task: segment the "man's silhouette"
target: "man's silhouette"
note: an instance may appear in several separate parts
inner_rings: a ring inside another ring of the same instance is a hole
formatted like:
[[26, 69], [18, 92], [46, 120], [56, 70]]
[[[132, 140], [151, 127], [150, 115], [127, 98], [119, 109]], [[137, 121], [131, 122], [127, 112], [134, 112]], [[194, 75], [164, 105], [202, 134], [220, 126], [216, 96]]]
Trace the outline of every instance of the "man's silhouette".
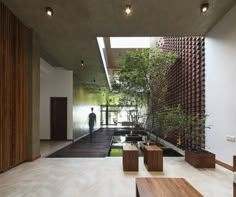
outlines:
[[92, 136], [92, 132], [93, 132], [94, 125], [96, 122], [96, 115], [93, 111], [93, 108], [91, 108], [91, 113], [89, 115], [89, 126], [90, 136]]

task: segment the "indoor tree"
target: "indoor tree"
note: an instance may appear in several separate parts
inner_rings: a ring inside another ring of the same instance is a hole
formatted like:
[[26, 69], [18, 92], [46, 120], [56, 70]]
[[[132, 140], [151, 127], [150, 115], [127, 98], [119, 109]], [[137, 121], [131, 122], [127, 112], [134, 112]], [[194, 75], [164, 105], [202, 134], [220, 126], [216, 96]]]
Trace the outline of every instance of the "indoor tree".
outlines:
[[155, 117], [155, 113], [165, 107], [165, 98], [167, 91], [167, 84], [168, 86], [167, 77], [168, 73], [171, 66], [175, 61], [177, 57], [174, 53], [168, 52], [163, 52], [157, 47], [155, 48], [150, 48], [137, 50], [133, 51], [129, 51], [126, 53], [124, 65], [118, 75], [118, 80], [113, 83], [113, 87], [120, 92], [122, 92], [124, 96], [120, 101], [121, 104], [129, 102], [134, 104], [140, 107], [145, 106], [147, 107], [147, 127], [152, 130], [154, 125]]
[[[171, 107], [166, 101], [168, 90], [168, 75], [171, 67], [174, 63], [177, 57], [174, 53], [168, 52], [169, 53], [163, 52], [158, 48], [153, 48], [149, 49], [144, 49], [127, 52], [122, 70], [119, 73], [118, 80], [114, 83], [114, 87], [126, 96], [125, 100], [131, 101], [136, 103], [136, 105], [147, 105], [147, 123], [146, 127], [157, 136], [161, 133], [168, 134], [168, 132], [182, 132], [185, 140], [185, 146], [187, 142], [187, 147], [185, 159], [194, 166], [195, 161], [200, 161], [203, 163], [200, 157], [196, 157], [191, 154], [193, 152], [204, 152], [204, 136], [205, 122], [206, 114], [197, 114], [193, 112], [184, 111], [184, 109], [178, 103]], [[210, 155], [209, 157], [211, 162], [205, 166], [211, 167], [214, 166], [214, 156]], [[202, 160], [206, 157], [205, 153]]]

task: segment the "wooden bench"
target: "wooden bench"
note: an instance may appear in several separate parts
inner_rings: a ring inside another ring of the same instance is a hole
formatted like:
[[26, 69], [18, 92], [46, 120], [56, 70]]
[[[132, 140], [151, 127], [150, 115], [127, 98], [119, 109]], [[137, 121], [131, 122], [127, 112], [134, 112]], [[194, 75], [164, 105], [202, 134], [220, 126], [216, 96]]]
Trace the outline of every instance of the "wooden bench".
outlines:
[[138, 150], [136, 146], [134, 145], [124, 145], [123, 148], [123, 170], [126, 171], [138, 171]]
[[187, 197], [203, 197], [194, 187], [183, 178], [136, 178], [136, 197]]
[[236, 197], [236, 156], [233, 156], [233, 169], [234, 175], [233, 188], [233, 197]]
[[148, 171], [163, 171], [163, 153], [162, 149], [155, 145], [151, 145], [153, 146], [144, 146], [144, 163]]

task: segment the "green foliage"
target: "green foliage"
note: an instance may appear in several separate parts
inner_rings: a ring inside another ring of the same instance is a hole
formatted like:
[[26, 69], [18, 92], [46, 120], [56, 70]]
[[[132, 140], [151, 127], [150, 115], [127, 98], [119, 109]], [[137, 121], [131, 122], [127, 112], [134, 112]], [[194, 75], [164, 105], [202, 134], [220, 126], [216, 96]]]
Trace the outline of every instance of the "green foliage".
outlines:
[[166, 107], [161, 111], [156, 113], [156, 122], [157, 132], [163, 136], [167, 137], [169, 132], [181, 132], [185, 131], [185, 137], [186, 141], [190, 140], [191, 141], [191, 145], [190, 149], [195, 150], [201, 150], [201, 149], [203, 145], [203, 141], [202, 140], [204, 135], [204, 131], [202, 134], [202, 130], [203, 130], [210, 127], [205, 127], [205, 125], [206, 115], [198, 114], [197, 115], [185, 113], [181, 106], [179, 105], [178, 105], [174, 107]]
[[156, 125], [158, 132], [162, 133], [162, 134], [166, 133], [165, 134], [171, 131], [173, 131], [180, 128], [184, 125], [186, 124], [187, 118], [180, 106], [176, 106], [178, 107], [165, 107], [163, 110], [156, 113]]
[[[129, 102], [138, 106], [147, 106], [148, 101], [154, 105], [158, 107], [163, 106], [163, 100], [167, 91], [167, 82], [166, 78], [171, 65], [173, 64], [177, 57], [174, 53], [166, 53], [162, 52], [159, 48], [149, 48], [147, 49], [138, 49], [134, 51], [128, 51], [126, 55], [124, 64], [122, 69], [118, 75], [118, 81], [113, 82], [113, 88], [118, 91], [123, 93], [123, 98], [120, 99], [120, 105], [127, 105]], [[149, 106], [151, 114], [154, 114], [153, 106]]]
[[161, 111], [156, 113], [156, 122], [158, 130], [163, 133], [168, 132], [184, 129], [189, 129], [195, 125], [197, 125], [195, 124], [201, 125], [205, 123], [205, 117], [201, 117], [194, 115], [190, 115], [184, 112], [184, 111], [179, 104], [175, 107], [166, 107]]
[[[122, 69], [119, 74], [119, 77], [120, 91], [125, 93], [131, 97], [135, 97], [137, 101], [142, 101], [146, 99], [152, 93], [153, 85], [157, 86], [163, 84], [162, 82], [166, 79], [167, 73], [170, 67], [174, 62], [176, 58], [176, 55], [172, 53], [167, 53], [161, 52], [159, 48], [151, 48], [149, 49], [143, 49], [132, 51], [128, 51], [126, 55], [125, 61]], [[163, 89], [159, 87], [159, 91]]]

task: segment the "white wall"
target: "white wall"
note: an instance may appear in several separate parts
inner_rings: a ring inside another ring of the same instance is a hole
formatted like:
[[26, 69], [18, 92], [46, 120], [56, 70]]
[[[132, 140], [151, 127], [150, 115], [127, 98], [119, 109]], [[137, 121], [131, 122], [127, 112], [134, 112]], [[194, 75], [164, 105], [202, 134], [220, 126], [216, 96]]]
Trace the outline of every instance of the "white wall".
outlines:
[[206, 103], [206, 112], [209, 116], [207, 119], [207, 125], [213, 125], [211, 129], [207, 131], [206, 140], [206, 147], [212, 152], [216, 153], [216, 159], [226, 163], [232, 166], [232, 156], [236, 154], [236, 143], [225, 140], [227, 135], [236, 136], [236, 21], [236, 5], [210, 30], [210, 31], [206, 36]]
[[50, 139], [50, 97], [67, 97], [67, 139], [72, 141], [73, 137], [73, 120], [72, 116], [73, 100], [73, 73], [72, 71], [68, 71], [61, 68], [56, 68], [51, 66], [45, 61], [41, 58], [40, 61], [40, 139]]

